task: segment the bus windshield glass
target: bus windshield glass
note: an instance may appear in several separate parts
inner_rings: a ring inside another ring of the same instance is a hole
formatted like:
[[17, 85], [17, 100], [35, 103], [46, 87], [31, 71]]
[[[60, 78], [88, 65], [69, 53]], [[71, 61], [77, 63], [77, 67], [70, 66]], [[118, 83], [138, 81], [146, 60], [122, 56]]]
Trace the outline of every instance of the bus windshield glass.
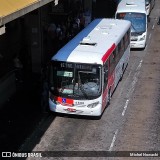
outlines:
[[50, 77], [49, 81], [50, 91], [53, 95], [63, 97], [77, 99], [94, 99], [100, 96], [101, 94], [101, 67], [102, 66], [93, 64], [71, 63], [70, 63], [54, 61], [51, 63], [50, 72]]
[[115, 18], [128, 20], [130, 21], [132, 26], [131, 27], [131, 32], [142, 33], [146, 31], [146, 19], [147, 21], [146, 16], [146, 14], [142, 13], [135, 13], [127, 12], [129, 13], [125, 12], [127, 13], [117, 13], [117, 17]]

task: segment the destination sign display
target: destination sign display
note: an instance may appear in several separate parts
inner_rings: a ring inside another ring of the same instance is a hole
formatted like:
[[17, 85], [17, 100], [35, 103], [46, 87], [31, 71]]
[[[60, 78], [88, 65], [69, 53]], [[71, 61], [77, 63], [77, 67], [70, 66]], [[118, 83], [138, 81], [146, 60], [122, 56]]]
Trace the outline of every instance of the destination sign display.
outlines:
[[72, 69], [74, 68], [80, 70], [88, 70], [92, 71], [93, 68], [97, 68], [97, 65], [94, 65], [90, 64], [92, 65], [86, 64], [84, 64], [80, 63], [82, 64], [78, 63], [80, 64], [72, 63], [58, 62], [54, 62], [53, 65], [61, 68]]

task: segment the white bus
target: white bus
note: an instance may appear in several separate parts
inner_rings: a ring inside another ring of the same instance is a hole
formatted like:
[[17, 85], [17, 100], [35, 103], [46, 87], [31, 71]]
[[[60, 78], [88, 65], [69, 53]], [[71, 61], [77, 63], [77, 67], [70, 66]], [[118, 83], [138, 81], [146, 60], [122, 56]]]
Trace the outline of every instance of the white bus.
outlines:
[[93, 21], [83, 30], [75, 37], [62, 48], [52, 57], [50, 66], [49, 83], [49, 106], [51, 111], [62, 113], [80, 115], [96, 116], [100, 116], [110, 100], [111, 96], [119, 81], [122, 77], [124, 71], [128, 63], [130, 55], [130, 31], [131, 23], [125, 20], [111, 19], [107, 19], [96, 19]]
[[116, 13], [115, 18], [119, 19], [123, 19], [128, 20], [130, 21], [132, 25], [131, 30], [131, 48], [145, 48], [146, 44], [147, 34], [147, 15], [146, 11], [145, 0], [122, 0], [119, 4], [117, 8], [117, 9]]

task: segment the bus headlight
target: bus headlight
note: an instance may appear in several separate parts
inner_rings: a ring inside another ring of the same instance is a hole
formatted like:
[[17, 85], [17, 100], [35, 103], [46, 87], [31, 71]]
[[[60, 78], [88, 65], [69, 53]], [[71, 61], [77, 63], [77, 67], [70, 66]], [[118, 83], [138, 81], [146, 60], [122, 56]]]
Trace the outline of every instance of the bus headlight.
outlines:
[[49, 92], [49, 97], [52, 102], [56, 104], [59, 104], [59, 102], [55, 100], [55, 98], [51, 92]]
[[140, 42], [141, 41], [145, 40], [145, 35], [144, 35], [140, 38]]
[[99, 101], [97, 102], [92, 103], [87, 106], [88, 108], [92, 108], [96, 107], [99, 103]]

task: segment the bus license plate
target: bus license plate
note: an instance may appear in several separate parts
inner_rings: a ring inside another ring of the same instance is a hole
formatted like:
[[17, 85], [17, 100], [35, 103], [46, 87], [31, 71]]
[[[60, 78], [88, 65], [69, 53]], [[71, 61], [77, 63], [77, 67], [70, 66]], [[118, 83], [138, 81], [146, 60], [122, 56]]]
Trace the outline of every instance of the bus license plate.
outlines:
[[76, 109], [71, 108], [67, 108], [67, 111], [72, 112], [76, 112]]

